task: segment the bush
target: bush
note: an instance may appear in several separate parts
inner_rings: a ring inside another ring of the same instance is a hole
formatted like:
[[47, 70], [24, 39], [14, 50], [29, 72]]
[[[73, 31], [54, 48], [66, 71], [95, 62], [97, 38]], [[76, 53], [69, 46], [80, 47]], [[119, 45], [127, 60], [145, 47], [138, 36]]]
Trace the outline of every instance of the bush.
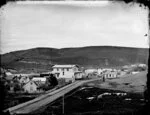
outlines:
[[58, 85], [58, 82], [56, 77], [52, 74], [49, 74], [51, 75], [47, 78], [47, 82], [51, 85], [54, 86]]
[[38, 89], [42, 89], [44, 91], [50, 90], [51, 89], [50, 85], [44, 84], [43, 84], [39, 86]]
[[66, 83], [64, 78], [60, 78], [59, 80], [58, 78], [58, 85], [65, 85]]
[[16, 92], [17, 91], [21, 91], [22, 90], [19, 84], [18, 83], [14, 83], [14, 91]]

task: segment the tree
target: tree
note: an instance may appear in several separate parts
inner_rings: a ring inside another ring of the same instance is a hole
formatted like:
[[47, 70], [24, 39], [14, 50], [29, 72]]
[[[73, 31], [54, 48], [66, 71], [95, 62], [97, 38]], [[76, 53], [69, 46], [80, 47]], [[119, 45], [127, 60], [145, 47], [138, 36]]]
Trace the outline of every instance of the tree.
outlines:
[[49, 86], [54, 86], [58, 85], [58, 83], [57, 78], [53, 75], [55, 74], [50, 74], [50, 75], [47, 79], [47, 84], [51, 85]]
[[38, 89], [42, 89], [44, 91], [50, 90], [50, 86], [47, 84], [41, 84], [38, 88]]
[[21, 88], [19, 84], [18, 83], [14, 83], [14, 91], [16, 92], [17, 91], [21, 91]]
[[51, 85], [54, 86], [58, 85], [58, 83], [57, 78], [53, 75], [55, 74], [50, 74], [50, 80], [51, 78], [50, 82], [51, 80]]

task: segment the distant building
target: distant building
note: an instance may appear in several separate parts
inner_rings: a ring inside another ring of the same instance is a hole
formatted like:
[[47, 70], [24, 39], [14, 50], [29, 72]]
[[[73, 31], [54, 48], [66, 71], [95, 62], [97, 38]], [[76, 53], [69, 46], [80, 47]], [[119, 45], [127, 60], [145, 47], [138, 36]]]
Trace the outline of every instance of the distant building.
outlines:
[[18, 74], [13, 74], [13, 75], [18, 77], [22, 76], [33, 77], [40, 77], [40, 74], [35, 73], [25, 74], [20, 73]]
[[43, 84], [47, 83], [46, 82], [46, 78], [44, 77], [33, 77], [32, 80], [36, 82], [41, 82]]
[[27, 76], [20, 76], [19, 78], [19, 82], [22, 83], [26, 83], [30, 81], [30, 78]]
[[41, 91], [37, 88], [41, 85], [37, 83], [39, 82], [36, 82], [32, 80], [30, 80], [30, 81], [26, 83], [23, 87], [24, 91], [30, 93], [36, 93]]
[[85, 72], [86, 76], [87, 75], [91, 73], [98, 72], [98, 70], [96, 69], [86, 69]]
[[13, 75], [9, 75], [11, 76], [6, 76], [5, 79], [9, 81], [12, 81], [14, 77]]
[[137, 67], [137, 64], [132, 64], [131, 67]]
[[116, 69], [108, 68], [98, 68], [97, 71], [99, 75], [100, 75], [107, 71], [118, 71]]
[[106, 71], [105, 74], [104, 72], [102, 76], [106, 78], [117, 78], [118, 76], [118, 72], [114, 71]]
[[79, 71], [74, 73], [75, 79], [82, 79], [86, 76], [85, 75], [82, 71]]
[[118, 77], [121, 77], [127, 74], [127, 72], [123, 71], [118, 71]]
[[97, 70], [99, 75], [100, 74], [101, 74], [105, 71], [107, 70], [103, 68], [100, 68]]
[[72, 79], [72, 81], [76, 80], [74, 78], [74, 73], [78, 71], [79, 71], [79, 66], [75, 65], [55, 65], [52, 67], [53, 69], [52, 73], [54, 73], [58, 79], [61, 78]]
[[14, 75], [10, 72], [6, 72], [6, 76], [11, 76]]
[[140, 64], [137, 66], [142, 67], [146, 67], [148, 65], [144, 64]]
[[140, 72], [138, 71], [135, 71], [131, 72], [131, 74], [136, 74]]
[[18, 77], [23, 76], [28, 76], [30, 74], [23, 74], [19, 73], [21, 74], [16, 73], [18, 74], [13, 74], [13, 75]]
[[87, 78], [94, 79], [94, 78], [98, 78], [98, 73], [96, 72], [92, 72], [94, 73], [89, 73], [87, 76]]
[[79, 66], [75, 65], [55, 65], [51, 68], [53, 68], [53, 71], [51, 71], [55, 73], [56, 71], [56, 73], [59, 72], [74, 72], [79, 71]]

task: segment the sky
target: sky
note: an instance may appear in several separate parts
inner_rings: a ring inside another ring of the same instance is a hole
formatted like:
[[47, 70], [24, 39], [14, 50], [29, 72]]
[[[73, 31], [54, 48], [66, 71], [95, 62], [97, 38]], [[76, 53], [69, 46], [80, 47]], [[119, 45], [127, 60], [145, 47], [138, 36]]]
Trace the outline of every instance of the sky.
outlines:
[[0, 9], [0, 53], [2, 54], [7, 53], [12, 51], [28, 49], [38, 47], [49, 47], [58, 48], [73, 47], [96, 46], [110, 46], [108, 45], [115, 46], [134, 47], [149, 48], [149, 43], [148, 36], [145, 36], [145, 34], [148, 34], [148, 8], [140, 7], [139, 8], [139, 4], [133, 3], [135, 4], [126, 4], [123, 2], [111, 2], [110, 1], [103, 3], [102, 2], [96, 3], [75, 3], [71, 2], [67, 3], [53, 3], [45, 4], [41, 3], [37, 4], [22, 4], [15, 2], [9, 2]]

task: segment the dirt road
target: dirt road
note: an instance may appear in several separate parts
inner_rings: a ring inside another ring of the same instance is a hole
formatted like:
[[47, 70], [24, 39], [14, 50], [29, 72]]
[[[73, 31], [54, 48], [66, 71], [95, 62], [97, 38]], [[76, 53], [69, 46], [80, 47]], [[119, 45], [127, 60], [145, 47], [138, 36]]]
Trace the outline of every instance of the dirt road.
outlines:
[[81, 81], [77, 81], [73, 83], [59, 89], [49, 93], [42, 95], [41, 96], [34, 99], [30, 101], [26, 102], [22, 104], [20, 104], [16, 106], [9, 108], [6, 110], [5, 111], [9, 110], [10, 114], [27, 114], [37, 110], [43, 107], [52, 102], [61, 97], [72, 90], [82, 85], [82, 84], [97, 80], [99, 79], [98, 77], [98, 79], [94, 79]]

